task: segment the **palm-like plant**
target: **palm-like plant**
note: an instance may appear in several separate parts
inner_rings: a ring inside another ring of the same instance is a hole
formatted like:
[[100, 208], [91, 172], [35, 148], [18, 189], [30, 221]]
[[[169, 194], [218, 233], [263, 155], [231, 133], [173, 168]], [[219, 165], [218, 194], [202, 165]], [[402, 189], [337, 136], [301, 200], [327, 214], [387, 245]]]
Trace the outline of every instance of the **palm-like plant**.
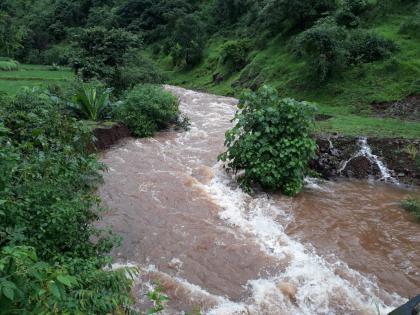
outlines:
[[110, 97], [111, 89], [103, 89], [92, 87], [81, 87], [73, 97], [70, 106], [71, 110], [80, 118], [94, 121], [98, 121], [104, 119], [110, 108]]

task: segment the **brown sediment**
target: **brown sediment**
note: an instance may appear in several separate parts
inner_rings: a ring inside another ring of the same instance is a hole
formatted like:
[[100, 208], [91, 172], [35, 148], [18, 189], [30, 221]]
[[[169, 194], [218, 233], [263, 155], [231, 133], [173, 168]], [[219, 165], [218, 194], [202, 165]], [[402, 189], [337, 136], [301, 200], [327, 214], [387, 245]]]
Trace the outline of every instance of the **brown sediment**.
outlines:
[[96, 139], [95, 144], [96, 149], [100, 151], [105, 150], [110, 148], [121, 140], [131, 136], [130, 132], [127, 127], [121, 124], [115, 123], [110, 125], [101, 125], [94, 129], [93, 133]]

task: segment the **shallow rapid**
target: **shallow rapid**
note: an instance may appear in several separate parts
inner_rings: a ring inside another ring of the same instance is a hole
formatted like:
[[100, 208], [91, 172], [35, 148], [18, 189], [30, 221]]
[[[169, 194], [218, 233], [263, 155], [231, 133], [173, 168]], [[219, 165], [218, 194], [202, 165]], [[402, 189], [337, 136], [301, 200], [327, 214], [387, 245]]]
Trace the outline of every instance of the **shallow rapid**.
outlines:
[[187, 90], [175, 87], [166, 88], [180, 98], [182, 111], [191, 119], [191, 129], [186, 132], [169, 131], [158, 134], [155, 138], [138, 140], [128, 139], [118, 146], [104, 153], [101, 160], [109, 167], [100, 194], [109, 209], [101, 224], [105, 226], [111, 225], [114, 231], [123, 237], [122, 245], [113, 253], [119, 264], [134, 264], [142, 270], [135, 292], [140, 310], [148, 307], [144, 294], [158, 282], [170, 297], [167, 314], [180, 314], [200, 310], [202, 314], [216, 315], [257, 314], [373, 314], [385, 314], [406, 301], [407, 297], [420, 292], [420, 227], [397, 203], [410, 193], [419, 193], [388, 184], [356, 181], [318, 183], [310, 182], [304, 192], [296, 198], [288, 198], [278, 194], [247, 194], [239, 189], [217, 161], [217, 156], [223, 149], [225, 131], [232, 125], [231, 120], [235, 112], [236, 100]]

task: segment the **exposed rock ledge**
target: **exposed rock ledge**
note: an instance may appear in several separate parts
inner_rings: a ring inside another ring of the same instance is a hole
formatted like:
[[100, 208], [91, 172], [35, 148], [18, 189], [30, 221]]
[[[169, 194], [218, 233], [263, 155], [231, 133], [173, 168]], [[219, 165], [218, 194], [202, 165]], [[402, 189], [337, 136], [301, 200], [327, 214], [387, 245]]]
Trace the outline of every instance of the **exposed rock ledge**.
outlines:
[[387, 180], [392, 180], [411, 185], [420, 185], [420, 140], [415, 140], [395, 138], [368, 138], [364, 143], [361, 138], [344, 136], [318, 135], [316, 140], [318, 145], [318, 158], [311, 163], [312, 168], [319, 172], [325, 179], [332, 179], [340, 176], [360, 178], [361, 179], [371, 177], [376, 179], [380, 179], [384, 177], [384, 166], [387, 173], [392, 177]]

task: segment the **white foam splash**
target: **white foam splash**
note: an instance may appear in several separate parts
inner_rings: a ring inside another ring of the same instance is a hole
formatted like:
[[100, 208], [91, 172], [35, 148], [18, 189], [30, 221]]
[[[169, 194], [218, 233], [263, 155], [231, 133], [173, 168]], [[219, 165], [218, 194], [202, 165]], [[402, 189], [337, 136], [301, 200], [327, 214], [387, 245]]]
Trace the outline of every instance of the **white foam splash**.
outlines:
[[377, 165], [379, 169], [382, 177], [378, 180], [387, 181], [398, 185], [398, 181], [392, 177], [390, 170], [386, 166], [379, 158], [379, 157], [373, 154], [371, 148], [368, 144], [366, 137], [361, 137], [358, 141], [359, 147], [360, 145], [360, 150], [353, 156], [349, 160], [345, 161], [341, 167], [338, 172], [339, 174], [343, 172], [347, 166], [350, 161], [358, 157], [363, 156], [369, 159], [373, 163]]
[[[283, 314], [287, 305], [278, 302], [277, 308], [267, 301], [278, 301], [266, 294], [273, 294], [282, 295], [280, 291], [273, 293], [273, 289], [277, 283], [284, 281], [290, 283], [296, 287], [296, 309], [290, 314], [341, 314], [351, 311], [361, 311], [375, 314], [377, 305], [382, 314], [392, 311], [393, 307], [405, 301], [396, 295], [389, 295], [397, 304], [389, 306], [380, 300], [377, 295], [379, 291], [378, 285], [339, 261], [332, 265], [300, 243], [290, 238], [284, 231], [285, 227], [280, 224], [278, 218], [286, 216], [284, 212], [273, 204], [267, 196], [251, 197], [238, 188], [230, 188], [230, 179], [218, 165], [215, 170], [216, 176], [214, 180], [204, 188], [219, 206], [224, 209], [218, 216], [243, 233], [254, 235], [255, 240], [267, 254], [274, 257], [280, 261], [289, 260], [288, 266], [285, 271], [269, 279], [259, 279], [249, 283], [253, 292], [252, 301], [247, 304], [251, 314], [272, 314], [272, 307]], [[207, 314], [236, 314], [237, 304], [232, 312], [219, 313], [212, 311]], [[346, 279], [336, 273], [338, 270], [346, 275]], [[268, 313], [262, 310], [271, 309]], [[264, 287], [272, 288], [264, 291]]]

